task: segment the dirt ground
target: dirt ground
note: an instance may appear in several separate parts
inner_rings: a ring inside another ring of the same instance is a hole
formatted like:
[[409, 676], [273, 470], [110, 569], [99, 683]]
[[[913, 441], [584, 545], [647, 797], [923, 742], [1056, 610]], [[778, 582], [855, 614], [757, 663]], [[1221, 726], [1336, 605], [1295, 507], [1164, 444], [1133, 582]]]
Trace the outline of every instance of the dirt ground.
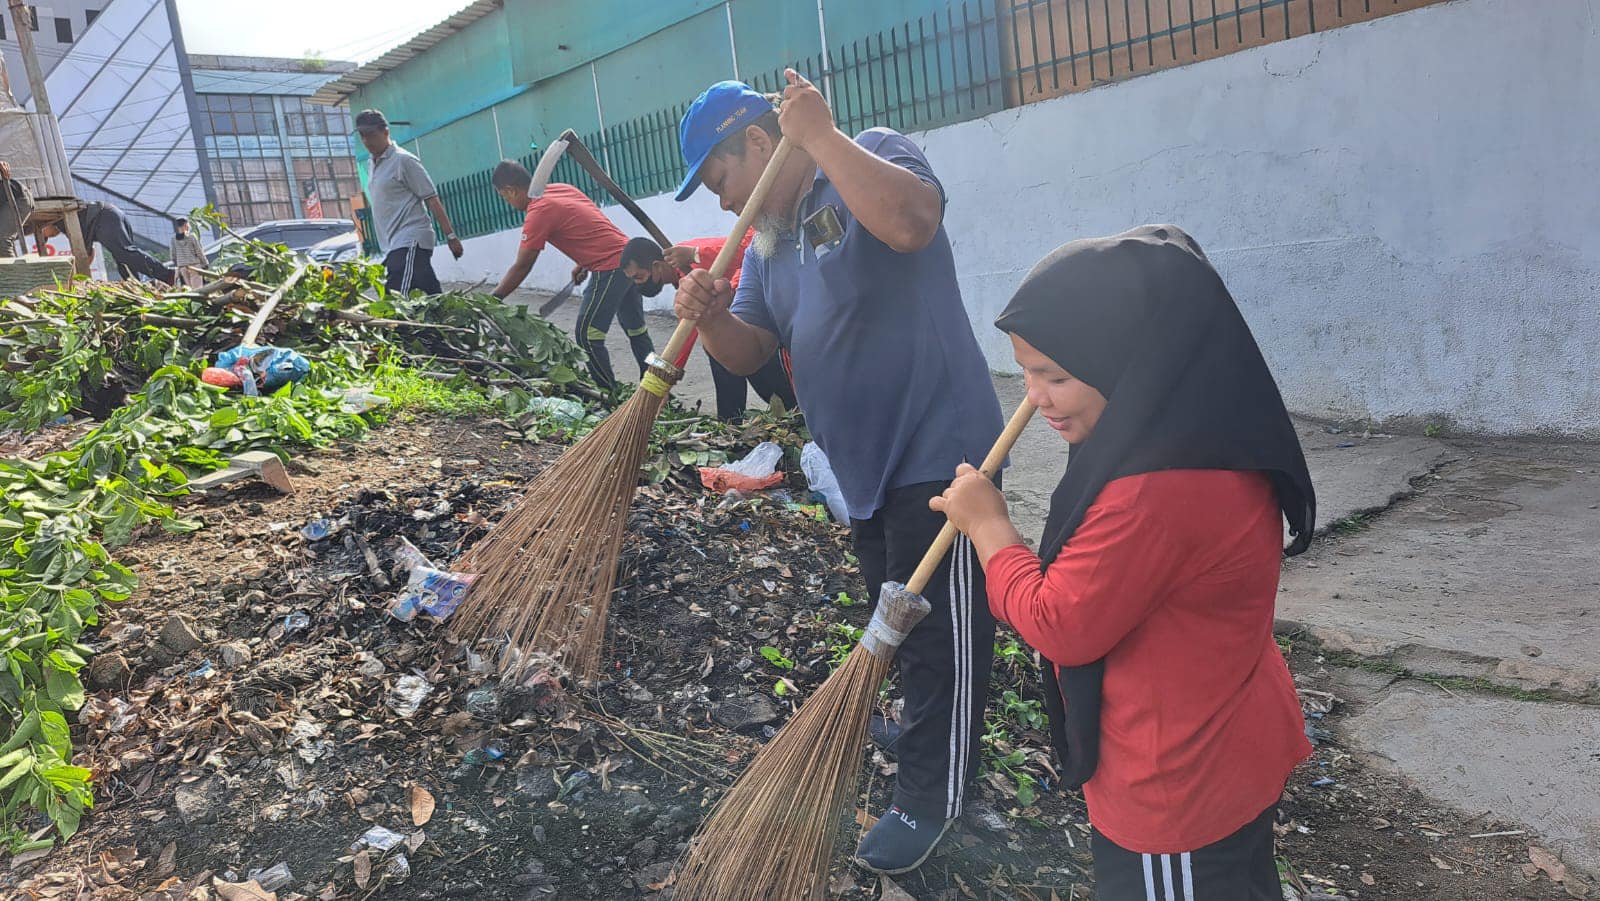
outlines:
[[[74, 734], [97, 778], [97, 805], [78, 836], [56, 852], [18, 857], [0, 878], [0, 894], [29, 898], [229, 898], [249, 878], [283, 898], [511, 899], [665, 897], [684, 842], [746, 760], [822, 679], [868, 614], [844, 529], [820, 519], [801, 493], [723, 507], [681, 472], [665, 485], [640, 490], [625, 548], [603, 684], [583, 689], [549, 668], [509, 683], [497, 678], [489, 661], [422, 618], [404, 625], [386, 613], [403, 579], [389, 552], [399, 535], [443, 565], [474, 540], [557, 448], [508, 442], [502, 425], [479, 419], [396, 422], [365, 440], [303, 456], [293, 470], [299, 492], [286, 498], [247, 483], [188, 504], [209, 526], [189, 536], [148, 535], [122, 553], [143, 579], [140, 594], [108, 613], [94, 642], [93, 691]], [[1290, 657], [1310, 712], [1317, 755], [1295, 773], [1282, 804], [1282, 869], [1298, 895], [1429, 901], [1568, 898], [1546, 875], [1527, 876], [1527, 836], [1471, 837], [1504, 830], [1481, 816], [1432, 806], [1413, 789], [1365, 767], [1344, 749], [1328, 670], [1310, 647], [1295, 646]], [[1006, 650], [997, 661], [984, 775], [974, 804], [938, 857], [897, 884], [914, 898], [1092, 899], [1084, 805], [1076, 795], [1055, 791], [1044, 736], [1004, 701], [1036, 698], [1027, 655]], [[832, 895], [843, 898], [893, 897], [893, 888], [843, 862], [858, 827], [843, 825]], [[875, 752], [861, 806], [881, 810], [895, 763]], [[331, 534], [312, 541], [300, 529], [327, 519]]]

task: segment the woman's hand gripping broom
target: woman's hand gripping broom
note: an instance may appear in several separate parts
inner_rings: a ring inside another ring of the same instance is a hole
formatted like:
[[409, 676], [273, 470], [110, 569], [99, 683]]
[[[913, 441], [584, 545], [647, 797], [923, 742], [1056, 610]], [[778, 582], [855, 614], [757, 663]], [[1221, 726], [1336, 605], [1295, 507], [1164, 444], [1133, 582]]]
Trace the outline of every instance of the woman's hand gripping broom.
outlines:
[[[862, 750], [870, 714], [895, 651], [913, 627], [929, 612], [930, 606], [920, 595], [950, 548], [958, 530], [947, 522], [907, 584], [885, 583], [874, 613], [857, 647], [755, 758], [696, 833], [676, 874], [674, 896], [679, 901], [738, 901], [751, 898], [824, 899], [839, 823], [857, 790]], [[1033, 403], [1023, 400], [979, 469], [986, 477], [993, 478], [1034, 412]]]

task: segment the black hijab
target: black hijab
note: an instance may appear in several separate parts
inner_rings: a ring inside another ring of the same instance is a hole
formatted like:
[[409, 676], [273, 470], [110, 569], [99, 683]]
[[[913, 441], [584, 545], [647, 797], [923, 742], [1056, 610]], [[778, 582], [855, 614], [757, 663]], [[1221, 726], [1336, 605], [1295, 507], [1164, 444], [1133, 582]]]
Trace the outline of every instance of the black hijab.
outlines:
[[[1275, 382], [1248, 327], [1222, 281], [1192, 237], [1171, 225], [1152, 225], [1109, 237], [1073, 241], [1053, 251], [1032, 269], [995, 325], [1016, 335], [1107, 397], [1107, 404], [1089, 439], [1071, 447], [1066, 471], [1053, 495], [1039, 553], [1046, 568], [1056, 558], [1106, 484], [1129, 475], [1172, 469], [1259, 470], [1270, 476], [1293, 538], [1285, 553], [1295, 555], [1307, 548], [1314, 526], [1315, 499], [1302, 449]], [[1083, 666], [1061, 668], [1059, 683], [1053, 665], [1043, 667], [1053, 737], [1064, 767], [1063, 782], [1075, 789], [1093, 775], [1098, 759], [1100, 705], [1104, 660]]]

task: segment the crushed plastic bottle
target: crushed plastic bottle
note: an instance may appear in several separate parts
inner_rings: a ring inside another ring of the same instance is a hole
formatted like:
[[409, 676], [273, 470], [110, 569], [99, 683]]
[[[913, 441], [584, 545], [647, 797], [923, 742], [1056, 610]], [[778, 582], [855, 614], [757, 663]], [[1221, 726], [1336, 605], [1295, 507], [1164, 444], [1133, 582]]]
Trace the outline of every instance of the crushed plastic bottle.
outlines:
[[341, 530], [348, 522], [348, 518], [342, 518], [338, 520], [323, 517], [309, 522], [300, 530], [300, 534], [308, 541], [318, 541], [326, 539]]

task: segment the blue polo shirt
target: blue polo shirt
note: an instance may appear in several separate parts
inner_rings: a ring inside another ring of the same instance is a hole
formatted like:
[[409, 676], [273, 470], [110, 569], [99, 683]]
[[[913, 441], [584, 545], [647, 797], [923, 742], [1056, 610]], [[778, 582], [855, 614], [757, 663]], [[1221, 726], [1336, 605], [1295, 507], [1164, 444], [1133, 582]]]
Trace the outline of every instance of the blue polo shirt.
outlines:
[[[800, 223], [830, 205], [842, 228], [842, 237], [817, 249], [798, 228], [768, 260], [748, 249], [731, 311], [743, 321], [773, 333], [790, 351], [796, 395], [815, 440], [828, 456], [853, 519], [869, 519], [882, 507], [887, 490], [919, 483], [951, 479], [959, 462], [981, 462], [1002, 428], [1002, 419], [990, 372], [972, 331], [957, 283], [952, 251], [943, 224], [927, 247], [913, 253], [895, 252], [858, 223], [820, 168], [796, 218]], [[945, 195], [921, 150], [905, 136], [886, 128], [873, 128], [855, 137], [858, 144], [878, 156], [909, 170]]]

